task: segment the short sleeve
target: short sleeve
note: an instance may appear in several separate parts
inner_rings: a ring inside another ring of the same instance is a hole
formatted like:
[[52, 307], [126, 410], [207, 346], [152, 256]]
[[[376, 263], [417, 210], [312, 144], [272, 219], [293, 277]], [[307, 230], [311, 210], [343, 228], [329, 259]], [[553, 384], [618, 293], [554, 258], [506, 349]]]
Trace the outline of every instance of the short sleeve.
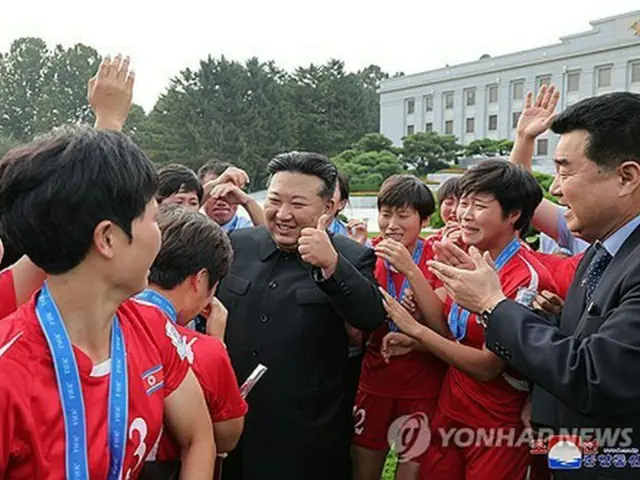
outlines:
[[17, 310], [15, 289], [12, 270], [10, 268], [0, 272], [0, 320]]
[[[200, 350], [194, 345], [196, 355], [193, 370], [203, 389], [212, 421], [214, 423], [242, 417], [247, 413], [248, 407], [240, 392], [237, 380], [228, 355], [220, 341], [210, 337], [198, 339], [206, 349]], [[201, 357], [206, 361], [201, 361]]]
[[163, 333], [157, 336], [164, 372], [165, 396], [168, 396], [179, 387], [187, 375], [189, 368], [189, 364], [193, 362], [193, 353], [190, 345], [187, 344], [186, 338], [181, 335], [171, 321], [159, 311], [154, 311], [157, 316], [156, 321], [162, 323]]

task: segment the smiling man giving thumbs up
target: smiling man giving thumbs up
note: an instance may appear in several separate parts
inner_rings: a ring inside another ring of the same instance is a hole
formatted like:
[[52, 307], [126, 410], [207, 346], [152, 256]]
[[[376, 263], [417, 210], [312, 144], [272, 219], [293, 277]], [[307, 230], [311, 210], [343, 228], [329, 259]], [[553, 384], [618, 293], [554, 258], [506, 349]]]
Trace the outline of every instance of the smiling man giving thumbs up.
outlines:
[[304, 228], [301, 233], [298, 243], [298, 250], [303, 260], [321, 269], [322, 276], [327, 279], [334, 274], [338, 261], [338, 254], [331, 242], [327, 230], [333, 219], [327, 214], [323, 214], [319, 219], [316, 228]]
[[229, 234], [235, 255], [230, 272], [220, 285], [217, 295], [229, 311], [225, 341], [238, 379], [242, 382], [259, 363], [269, 368], [247, 399], [250, 411], [240, 443], [225, 461], [223, 480], [258, 480], [276, 478], [280, 480], [350, 480], [349, 456], [352, 431], [352, 404], [346, 392], [347, 340], [344, 322], [360, 330], [371, 331], [381, 325], [386, 315], [373, 276], [375, 252], [344, 236], [328, 234], [327, 229], [330, 222], [337, 175], [336, 166], [324, 156], [312, 153], [293, 152], [276, 156], [267, 166], [270, 178], [264, 209], [266, 226], [237, 230]]

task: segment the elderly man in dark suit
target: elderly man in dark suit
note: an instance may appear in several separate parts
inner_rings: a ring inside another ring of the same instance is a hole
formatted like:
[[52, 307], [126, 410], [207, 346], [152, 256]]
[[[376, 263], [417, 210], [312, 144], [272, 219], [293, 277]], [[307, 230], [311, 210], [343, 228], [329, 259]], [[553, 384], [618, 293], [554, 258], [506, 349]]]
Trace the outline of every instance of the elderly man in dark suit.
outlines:
[[[550, 129], [561, 135], [555, 158], [557, 173], [551, 192], [568, 208], [564, 214], [571, 232], [592, 243], [578, 268], [558, 325], [553, 325], [523, 306], [505, 299], [496, 275], [487, 258], [472, 250], [467, 258], [450, 245], [441, 245], [438, 250], [443, 263], [432, 263], [432, 268], [459, 304], [470, 310], [481, 314], [486, 330], [487, 347], [548, 392], [555, 420], [554, 427], [565, 431], [575, 429], [584, 436], [594, 436], [602, 447], [640, 448], [640, 285], [640, 95], [626, 92], [605, 95], [584, 100], [572, 106], [555, 119]], [[557, 470], [554, 478], [640, 478], [640, 458], [629, 449], [618, 455], [601, 449], [598, 455], [585, 454], [583, 458], [576, 458], [575, 466], [582, 463], [579, 470]], [[614, 428], [608, 441], [602, 437], [606, 428]]]
[[349, 479], [349, 453], [352, 430], [352, 408], [345, 387], [345, 375], [347, 363], [347, 339], [345, 321], [359, 330], [370, 331], [382, 324], [386, 315], [373, 276], [375, 257], [373, 251], [343, 236], [327, 234], [338, 170], [332, 162], [319, 154], [294, 152], [277, 156], [267, 165], [271, 177], [264, 208], [267, 226], [234, 231], [230, 236], [234, 251], [234, 260], [229, 274], [220, 284], [218, 295], [229, 311], [225, 341], [238, 379], [243, 381], [259, 363], [269, 368], [248, 398], [250, 407], [243, 436], [237, 448], [225, 462], [223, 476], [224, 480], [280, 480]]

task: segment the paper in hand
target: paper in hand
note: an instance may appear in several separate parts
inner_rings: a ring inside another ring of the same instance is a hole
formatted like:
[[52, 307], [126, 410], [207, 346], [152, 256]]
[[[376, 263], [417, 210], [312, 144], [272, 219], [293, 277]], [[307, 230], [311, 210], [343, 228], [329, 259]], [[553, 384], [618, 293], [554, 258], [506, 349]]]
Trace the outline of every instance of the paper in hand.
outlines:
[[241, 393], [242, 397], [246, 399], [247, 396], [254, 387], [255, 385], [268, 369], [263, 364], [259, 364], [250, 375], [240, 388]]

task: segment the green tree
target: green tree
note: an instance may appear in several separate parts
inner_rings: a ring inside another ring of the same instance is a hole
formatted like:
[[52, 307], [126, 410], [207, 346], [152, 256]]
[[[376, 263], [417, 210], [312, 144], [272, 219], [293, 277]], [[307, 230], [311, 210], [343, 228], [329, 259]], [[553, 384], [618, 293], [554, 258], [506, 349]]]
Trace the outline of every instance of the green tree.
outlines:
[[419, 132], [403, 138], [402, 156], [405, 162], [415, 168], [418, 174], [422, 175], [448, 167], [458, 159], [461, 153], [462, 147], [457, 144], [456, 137], [452, 135], [442, 135], [435, 132]]
[[0, 105], [2, 105], [3, 114], [0, 118], [0, 133], [21, 140], [27, 140], [33, 136], [41, 104], [41, 100], [45, 86], [45, 75], [48, 70], [49, 58], [46, 44], [42, 39], [30, 37], [15, 40], [11, 45], [8, 53], [2, 56], [0, 67]]

